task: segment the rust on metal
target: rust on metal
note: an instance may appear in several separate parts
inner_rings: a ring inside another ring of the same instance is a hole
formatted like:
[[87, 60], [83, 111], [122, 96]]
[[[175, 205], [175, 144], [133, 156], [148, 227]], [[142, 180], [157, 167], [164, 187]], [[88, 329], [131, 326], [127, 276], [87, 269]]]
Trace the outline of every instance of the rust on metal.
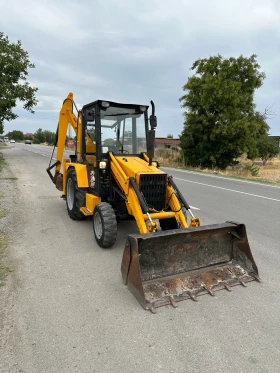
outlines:
[[59, 191], [63, 191], [63, 174], [62, 174], [58, 172], [56, 172], [54, 176], [54, 177], [53, 181], [56, 186], [56, 187]]
[[245, 226], [237, 223], [227, 222], [228, 223], [159, 232], [142, 235], [129, 235], [127, 241], [123, 255], [122, 268], [123, 281], [145, 309], [150, 309], [153, 313], [156, 308], [165, 305], [177, 306], [177, 302], [188, 299], [197, 300], [198, 295], [209, 294], [214, 297], [216, 291], [224, 289], [231, 291], [232, 287], [239, 284], [246, 286], [247, 282], [256, 280], [260, 281], [257, 267], [252, 256], [247, 237]]

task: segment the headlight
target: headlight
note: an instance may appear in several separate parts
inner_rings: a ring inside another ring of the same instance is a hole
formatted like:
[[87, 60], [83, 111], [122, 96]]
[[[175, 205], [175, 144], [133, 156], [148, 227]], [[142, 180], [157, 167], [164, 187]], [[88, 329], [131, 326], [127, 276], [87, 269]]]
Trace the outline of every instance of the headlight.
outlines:
[[99, 168], [101, 169], [105, 169], [106, 168], [106, 164], [108, 164], [104, 161], [100, 161], [99, 164]]
[[110, 106], [109, 102], [105, 102], [103, 101], [102, 100], [101, 105], [103, 108], [108, 108]]

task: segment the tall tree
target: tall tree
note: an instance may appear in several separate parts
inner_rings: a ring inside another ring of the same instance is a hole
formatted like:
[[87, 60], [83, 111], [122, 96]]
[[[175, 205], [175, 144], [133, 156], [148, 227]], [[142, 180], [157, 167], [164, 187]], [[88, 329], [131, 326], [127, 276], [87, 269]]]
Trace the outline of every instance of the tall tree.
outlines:
[[8, 136], [9, 139], [14, 139], [16, 141], [22, 141], [24, 139], [24, 135], [22, 131], [18, 130], [13, 130], [15, 131], [11, 131], [5, 135]]
[[263, 162], [264, 167], [265, 166], [268, 160], [278, 155], [280, 151], [279, 145], [279, 141], [274, 138], [273, 138], [266, 136], [262, 136], [257, 142], [258, 155], [259, 155]]
[[36, 144], [44, 143], [46, 140], [45, 132], [40, 128], [34, 133], [33, 138], [33, 142]]
[[193, 63], [191, 69], [194, 73], [183, 87], [185, 94], [180, 98], [185, 116], [184, 129], [181, 136], [181, 144], [187, 163], [194, 166], [211, 167], [216, 166], [222, 169], [235, 162], [236, 158], [244, 152], [257, 156], [257, 147], [256, 143], [259, 137], [267, 133], [269, 127], [265, 121], [265, 117], [255, 110], [254, 97], [255, 90], [261, 87], [266, 75], [261, 71], [255, 54], [248, 58], [241, 56], [237, 58], [224, 59], [220, 54], [206, 59], [199, 59]]
[[48, 130], [44, 130], [46, 131], [43, 131], [46, 143], [49, 145], [54, 145], [56, 136], [56, 133], [52, 132]]
[[28, 70], [36, 66], [30, 62], [28, 53], [23, 49], [20, 40], [15, 43], [11, 43], [7, 37], [0, 31], [0, 134], [4, 133], [4, 121], [10, 121], [16, 119], [18, 116], [11, 110], [17, 106], [17, 100], [23, 102], [23, 108], [29, 112], [34, 113], [33, 108], [38, 102], [35, 97], [35, 92], [39, 89], [33, 87], [27, 82]]

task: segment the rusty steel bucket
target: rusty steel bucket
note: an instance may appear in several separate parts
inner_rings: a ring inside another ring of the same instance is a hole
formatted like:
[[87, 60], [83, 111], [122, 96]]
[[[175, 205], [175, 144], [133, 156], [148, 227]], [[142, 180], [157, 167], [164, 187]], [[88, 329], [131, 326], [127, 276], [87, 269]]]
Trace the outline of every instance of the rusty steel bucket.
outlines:
[[189, 299], [197, 300], [197, 296], [208, 293], [213, 296], [215, 291], [223, 289], [230, 291], [232, 286], [240, 284], [246, 287], [246, 282], [255, 280], [260, 281], [257, 268], [250, 249], [247, 237], [245, 225], [232, 222], [221, 224], [209, 225], [192, 228], [172, 230], [146, 234], [134, 234], [128, 236], [124, 251], [121, 269], [124, 282], [143, 307], [155, 313], [157, 307], [170, 304], [176, 308], [178, 301]]

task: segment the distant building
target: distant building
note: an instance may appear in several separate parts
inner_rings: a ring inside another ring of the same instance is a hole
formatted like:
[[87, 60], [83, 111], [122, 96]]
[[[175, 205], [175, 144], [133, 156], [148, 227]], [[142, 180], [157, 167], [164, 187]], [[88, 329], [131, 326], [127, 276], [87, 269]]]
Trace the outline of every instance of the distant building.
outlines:
[[173, 148], [180, 149], [180, 143], [181, 143], [179, 139], [167, 138], [155, 138], [155, 148], [158, 149], [164, 149]]
[[33, 137], [33, 133], [27, 133], [23, 136], [26, 137]]

